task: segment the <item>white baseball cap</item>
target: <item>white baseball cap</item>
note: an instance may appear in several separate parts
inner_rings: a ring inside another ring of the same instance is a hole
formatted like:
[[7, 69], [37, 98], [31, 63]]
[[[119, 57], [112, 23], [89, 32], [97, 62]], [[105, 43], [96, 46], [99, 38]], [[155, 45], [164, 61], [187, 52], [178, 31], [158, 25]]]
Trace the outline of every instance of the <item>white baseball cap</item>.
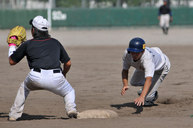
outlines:
[[41, 16], [37, 16], [31, 20], [30, 21], [30, 25], [32, 25], [36, 28], [41, 31], [48, 31], [49, 23], [47, 20], [48, 19], [46, 19]]

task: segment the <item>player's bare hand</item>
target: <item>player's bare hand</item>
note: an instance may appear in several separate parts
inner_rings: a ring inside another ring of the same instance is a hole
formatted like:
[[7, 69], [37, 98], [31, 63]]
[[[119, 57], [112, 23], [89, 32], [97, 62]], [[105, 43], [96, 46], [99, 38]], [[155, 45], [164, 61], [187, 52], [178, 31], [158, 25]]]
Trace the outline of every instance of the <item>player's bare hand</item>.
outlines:
[[121, 95], [124, 95], [126, 90], [128, 90], [128, 86], [124, 86], [121, 91]]
[[134, 101], [137, 106], [145, 105], [144, 104], [144, 97], [140, 96], [141, 97], [136, 98]]

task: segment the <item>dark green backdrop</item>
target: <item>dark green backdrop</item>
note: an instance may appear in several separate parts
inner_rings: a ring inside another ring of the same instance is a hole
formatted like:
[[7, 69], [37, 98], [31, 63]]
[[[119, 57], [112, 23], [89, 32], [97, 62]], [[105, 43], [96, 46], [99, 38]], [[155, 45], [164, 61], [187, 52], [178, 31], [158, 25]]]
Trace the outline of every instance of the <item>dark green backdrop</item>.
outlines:
[[[52, 27], [103, 27], [120, 26], [157, 26], [158, 24], [157, 16], [158, 12], [158, 8], [131, 8], [125, 9], [119, 8], [97, 9], [66, 9], [60, 8], [62, 9], [52, 9]], [[21, 25], [27, 28], [29, 28], [29, 20], [36, 16], [37, 15], [41, 15], [47, 18], [47, 10], [0, 10], [0, 29], [9, 29], [17, 25]], [[172, 8], [173, 17], [174, 21], [173, 21], [172, 25], [193, 25], [193, 8]]]

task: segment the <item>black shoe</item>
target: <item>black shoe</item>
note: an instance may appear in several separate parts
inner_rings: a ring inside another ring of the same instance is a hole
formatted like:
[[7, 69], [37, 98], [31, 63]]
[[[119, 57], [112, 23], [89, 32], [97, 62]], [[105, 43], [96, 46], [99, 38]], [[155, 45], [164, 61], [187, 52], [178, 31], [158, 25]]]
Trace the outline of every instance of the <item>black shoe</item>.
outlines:
[[77, 116], [77, 112], [76, 111], [72, 111], [67, 114], [69, 118], [75, 118], [76, 120]]
[[76, 120], [77, 116], [77, 113], [72, 113], [67, 116], [70, 118], [75, 118]]
[[155, 101], [158, 99], [158, 91], [156, 91], [155, 94], [154, 99], [151, 101], [146, 101], [144, 102], [144, 106], [151, 106], [155, 105], [154, 102]]
[[144, 106], [153, 106], [154, 105], [154, 101], [145, 101], [144, 104]]

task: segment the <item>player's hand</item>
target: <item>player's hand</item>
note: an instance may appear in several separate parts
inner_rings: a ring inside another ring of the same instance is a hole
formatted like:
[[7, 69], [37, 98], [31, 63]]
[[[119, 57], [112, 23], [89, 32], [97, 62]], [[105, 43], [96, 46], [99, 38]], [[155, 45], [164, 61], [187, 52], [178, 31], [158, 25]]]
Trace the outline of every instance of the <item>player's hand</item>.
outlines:
[[138, 106], [144, 105], [144, 97], [140, 96], [134, 100], [135, 104]]
[[121, 95], [124, 95], [126, 90], [128, 90], [129, 87], [128, 86], [124, 86], [121, 91]]

